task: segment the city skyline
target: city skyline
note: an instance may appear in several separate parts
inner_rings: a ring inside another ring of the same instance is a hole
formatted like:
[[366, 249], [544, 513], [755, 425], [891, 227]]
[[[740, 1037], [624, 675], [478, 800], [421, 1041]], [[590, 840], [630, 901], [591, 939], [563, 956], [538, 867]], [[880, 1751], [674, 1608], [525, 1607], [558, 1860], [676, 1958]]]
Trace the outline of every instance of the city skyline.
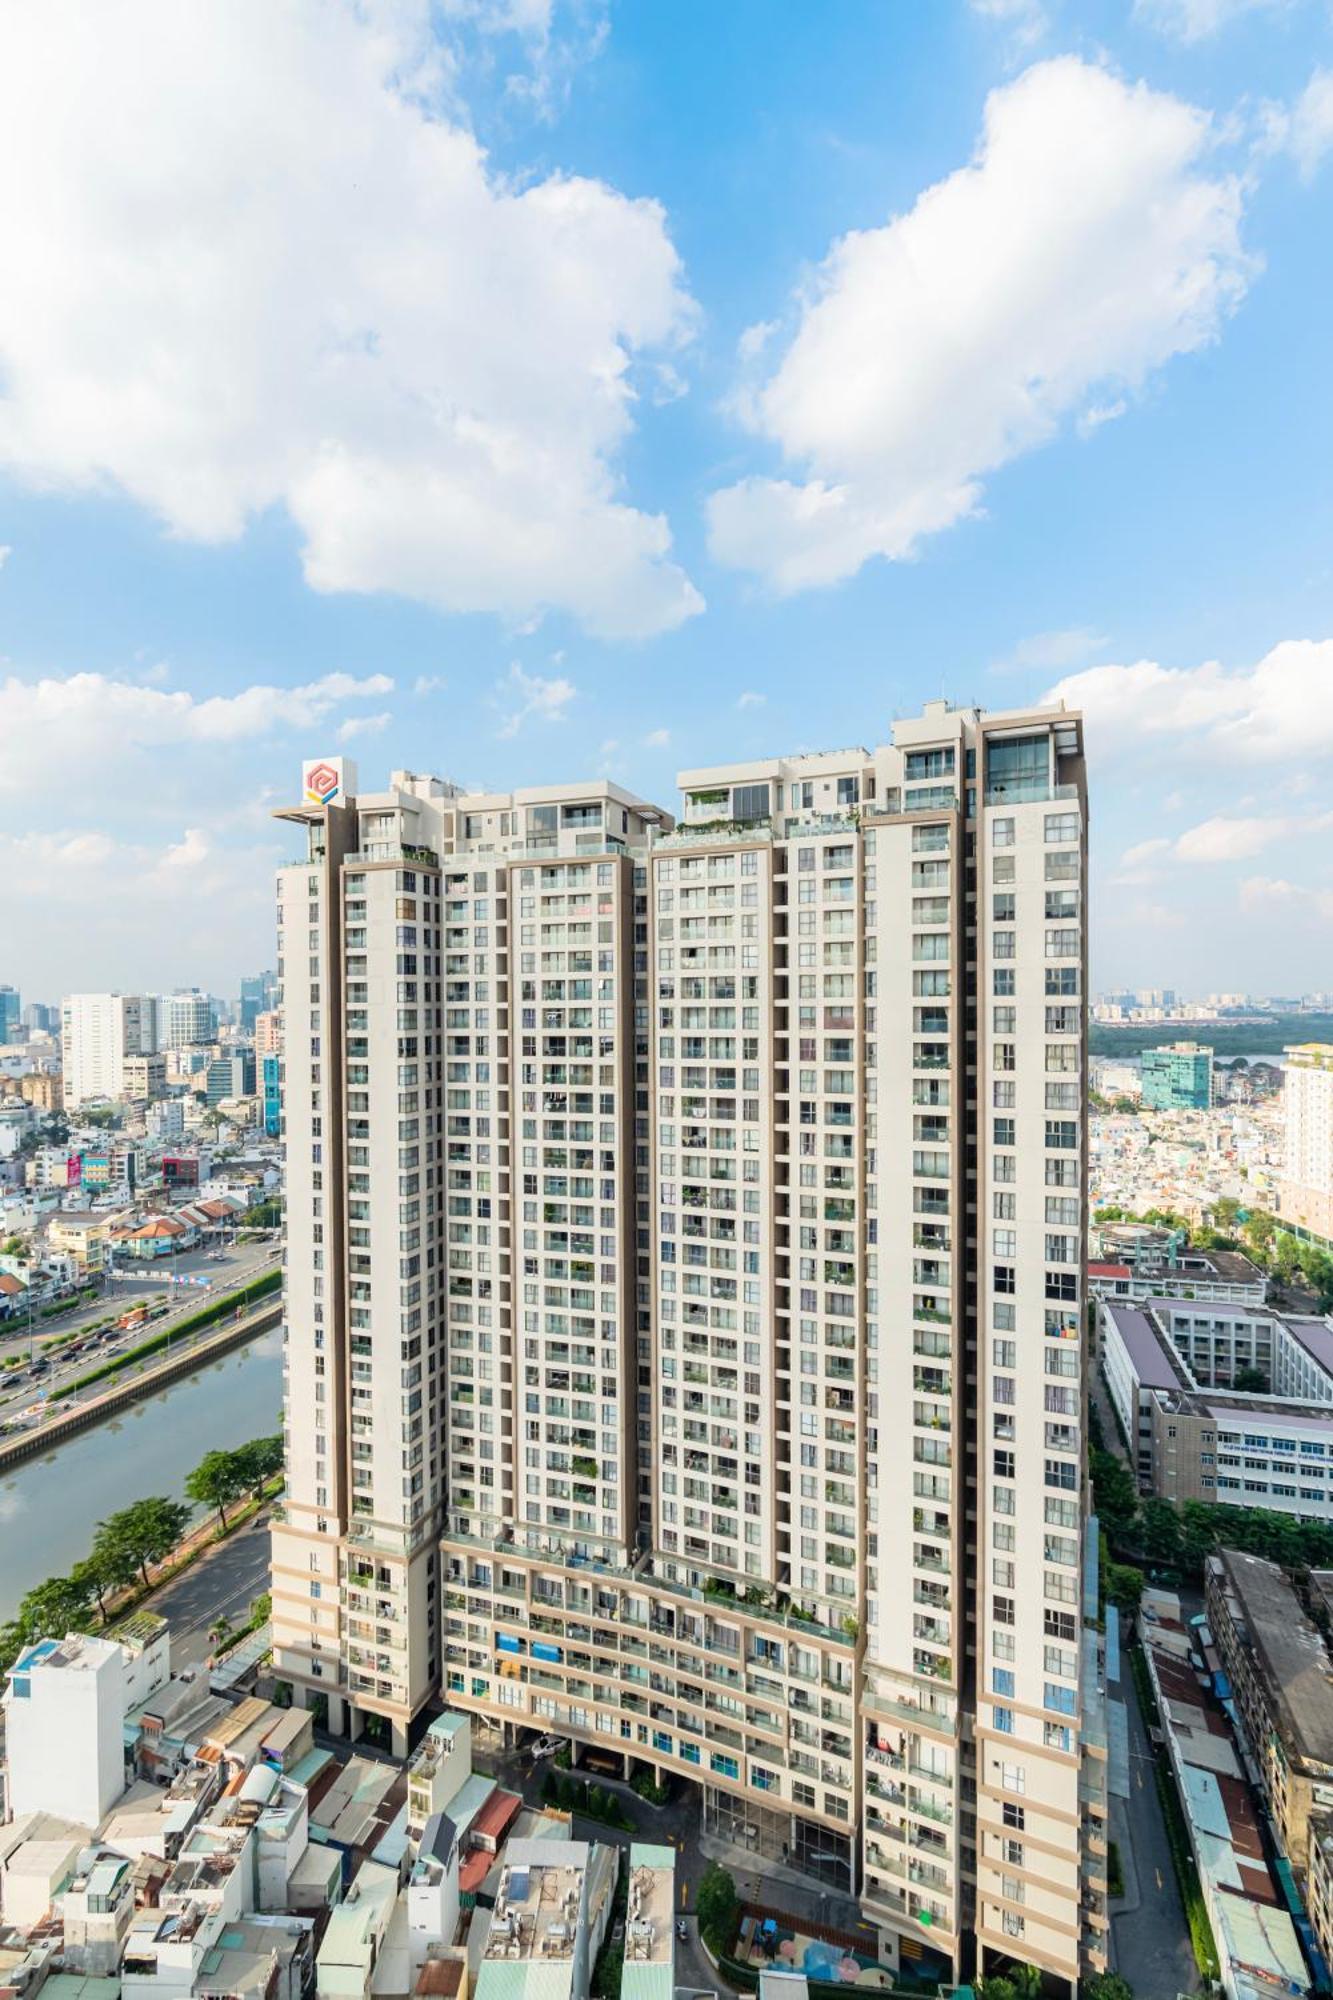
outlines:
[[[194, 63], [168, 8], [138, 0], [144, 35], [69, 3], [5, 22], [0, 93], [28, 166], [23, 201], [0, 209], [12, 283], [0, 308], [0, 784], [0, 911], [32, 991], [228, 982], [262, 951], [279, 851], [268, 818], [302, 756], [359, 748], [385, 769], [430, 766], [471, 787], [581, 771], [663, 800], [688, 766], [881, 735], [933, 696], [1000, 707], [1061, 696], [1084, 712], [1098, 811], [1092, 827], [1093, 984], [1231, 989], [1258, 955], [1285, 989], [1324, 987], [1318, 935], [1333, 893], [1325, 851], [1333, 600], [1322, 340], [1333, 279], [1323, 255], [1332, 189], [1325, 34], [1316, 4], [1015, 0], [785, 18], [739, 3], [727, 25], [586, 6], [340, 6], [272, 13], [256, 4], [199, 9]], [[161, 291], [159, 255], [203, 211], [221, 218], [210, 254]], [[143, 187], [117, 139], [127, 104], [158, 168]], [[253, 174], [296, 260], [278, 260], [244, 195]], [[59, 97], [79, 145], [58, 153], [39, 106]], [[372, 160], [327, 149], [340, 126], [378, 136]]]

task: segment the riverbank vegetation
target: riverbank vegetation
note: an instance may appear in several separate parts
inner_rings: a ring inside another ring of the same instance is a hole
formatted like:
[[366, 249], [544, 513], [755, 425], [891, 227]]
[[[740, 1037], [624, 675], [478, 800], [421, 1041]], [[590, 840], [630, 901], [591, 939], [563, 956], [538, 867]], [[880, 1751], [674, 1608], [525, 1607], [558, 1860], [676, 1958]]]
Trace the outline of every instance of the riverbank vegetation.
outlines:
[[221, 1525], [187, 1535], [192, 1511], [185, 1501], [154, 1495], [134, 1502], [96, 1525], [89, 1553], [65, 1575], [49, 1578], [24, 1595], [13, 1620], [0, 1627], [0, 1672], [8, 1671], [23, 1648], [40, 1638], [104, 1629], [246, 1522], [282, 1488], [282, 1440], [280, 1435], [250, 1441], [232, 1451], [210, 1451], [186, 1479], [186, 1494], [217, 1511]]

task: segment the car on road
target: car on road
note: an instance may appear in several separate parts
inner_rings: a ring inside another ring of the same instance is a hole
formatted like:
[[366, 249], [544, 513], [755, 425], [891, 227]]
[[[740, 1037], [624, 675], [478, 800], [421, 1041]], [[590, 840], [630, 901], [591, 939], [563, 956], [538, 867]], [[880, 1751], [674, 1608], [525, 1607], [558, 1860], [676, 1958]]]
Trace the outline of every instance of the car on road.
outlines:
[[687, 1941], [689, 1936], [689, 1931], [688, 1926], [684, 1919], [678, 1919], [676, 1925], [676, 1936], [679, 1941]]
[[529, 1755], [534, 1762], [550, 1757], [562, 1748], [562, 1740], [549, 1734], [537, 1738], [530, 1748]]

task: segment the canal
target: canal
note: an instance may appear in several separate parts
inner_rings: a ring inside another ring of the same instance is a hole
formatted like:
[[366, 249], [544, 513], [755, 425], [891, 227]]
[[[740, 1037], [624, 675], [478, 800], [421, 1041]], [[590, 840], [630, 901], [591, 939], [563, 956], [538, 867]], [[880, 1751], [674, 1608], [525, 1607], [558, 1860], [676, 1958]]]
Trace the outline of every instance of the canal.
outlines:
[[282, 1381], [282, 1327], [277, 1325], [199, 1371], [76, 1436], [45, 1457], [24, 1461], [0, 1481], [0, 1623], [12, 1617], [23, 1594], [49, 1576], [64, 1574], [89, 1551], [97, 1521], [137, 1499], [154, 1495], [182, 1498], [185, 1478], [210, 1448], [230, 1448], [281, 1429]]

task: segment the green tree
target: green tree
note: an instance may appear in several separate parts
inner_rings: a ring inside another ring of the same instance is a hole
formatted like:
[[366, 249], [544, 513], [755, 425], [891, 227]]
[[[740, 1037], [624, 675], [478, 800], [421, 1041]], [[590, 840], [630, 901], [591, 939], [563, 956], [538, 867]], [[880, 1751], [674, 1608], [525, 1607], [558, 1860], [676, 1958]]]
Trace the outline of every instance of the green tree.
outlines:
[[1130, 1472], [1121, 1459], [1109, 1452], [1092, 1449], [1089, 1453], [1089, 1467], [1094, 1491], [1096, 1510], [1111, 1540], [1120, 1544], [1138, 1512], [1137, 1486]]
[[739, 1916], [739, 1900], [734, 1879], [728, 1871], [716, 1862], [710, 1862], [701, 1879], [696, 1895], [696, 1909], [700, 1932], [716, 1955], [729, 1953], [734, 1943]]
[[1296, 1239], [1286, 1232], [1281, 1232], [1276, 1237], [1273, 1247], [1271, 1261], [1272, 1274], [1278, 1285], [1284, 1289], [1290, 1286], [1300, 1266], [1299, 1249]]
[[1268, 1388], [1267, 1379], [1262, 1370], [1253, 1366], [1243, 1366], [1236, 1371], [1233, 1387], [1238, 1391], [1256, 1393], [1266, 1393]]
[[74, 1566], [71, 1572], [71, 1581], [78, 1587], [86, 1591], [90, 1599], [95, 1599], [103, 1626], [107, 1623], [106, 1595], [124, 1580], [111, 1572], [103, 1557], [99, 1556], [95, 1545], [89, 1555]]
[[223, 1530], [227, 1527], [226, 1507], [241, 1497], [248, 1487], [247, 1467], [239, 1451], [215, 1449], [208, 1452], [185, 1479], [185, 1492], [195, 1503], [215, 1509]]
[[1092, 1973], [1080, 1981], [1080, 1991], [1084, 2000], [1134, 2000], [1133, 1990], [1123, 1976], [1113, 1971]]
[[1225, 1196], [1218, 1199], [1213, 1208], [1214, 1225], [1220, 1230], [1229, 1233], [1234, 1233], [1240, 1212], [1240, 1203], [1235, 1197]]
[[1137, 1610], [1145, 1583], [1143, 1570], [1133, 1566], [1112, 1562], [1107, 1565], [1104, 1581], [1107, 1601], [1126, 1613], [1132, 1613]]
[[281, 1432], [271, 1436], [253, 1440], [239, 1447], [234, 1454], [242, 1469], [244, 1487], [258, 1497], [267, 1482], [284, 1469], [284, 1442]]
[[182, 1537], [189, 1522], [189, 1509], [182, 1503], [160, 1496], [141, 1499], [98, 1524], [94, 1547], [108, 1564], [121, 1571], [128, 1567], [130, 1579], [138, 1574], [147, 1588], [149, 1583], [148, 1564], [161, 1562]]
[[70, 1577], [53, 1577], [37, 1586], [22, 1598], [18, 1607], [17, 1622], [25, 1637], [30, 1640], [46, 1637], [61, 1637], [68, 1631], [81, 1629], [87, 1622], [91, 1608], [91, 1593], [86, 1585]]
[[[1204, 1560], [1218, 1546], [1217, 1509], [1203, 1502], [1186, 1501], [1181, 1508], [1181, 1561], [1194, 1573], [1202, 1572]], [[1228, 1517], [1238, 1510], [1228, 1508]]]
[[23, 1238], [16, 1235], [11, 1235], [0, 1248], [0, 1253], [20, 1261], [28, 1261], [28, 1250]]
[[1141, 1504], [1137, 1538], [1139, 1554], [1149, 1563], [1170, 1566], [1180, 1562], [1182, 1551], [1182, 1530], [1180, 1516], [1173, 1502], [1152, 1497]]
[[1243, 1232], [1251, 1253], [1261, 1262], [1266, 1261], [1276, 1229], [1274, 1217], [1269, 1212], [1262, 1210], [1253, 1210], [1246, 1219]]

